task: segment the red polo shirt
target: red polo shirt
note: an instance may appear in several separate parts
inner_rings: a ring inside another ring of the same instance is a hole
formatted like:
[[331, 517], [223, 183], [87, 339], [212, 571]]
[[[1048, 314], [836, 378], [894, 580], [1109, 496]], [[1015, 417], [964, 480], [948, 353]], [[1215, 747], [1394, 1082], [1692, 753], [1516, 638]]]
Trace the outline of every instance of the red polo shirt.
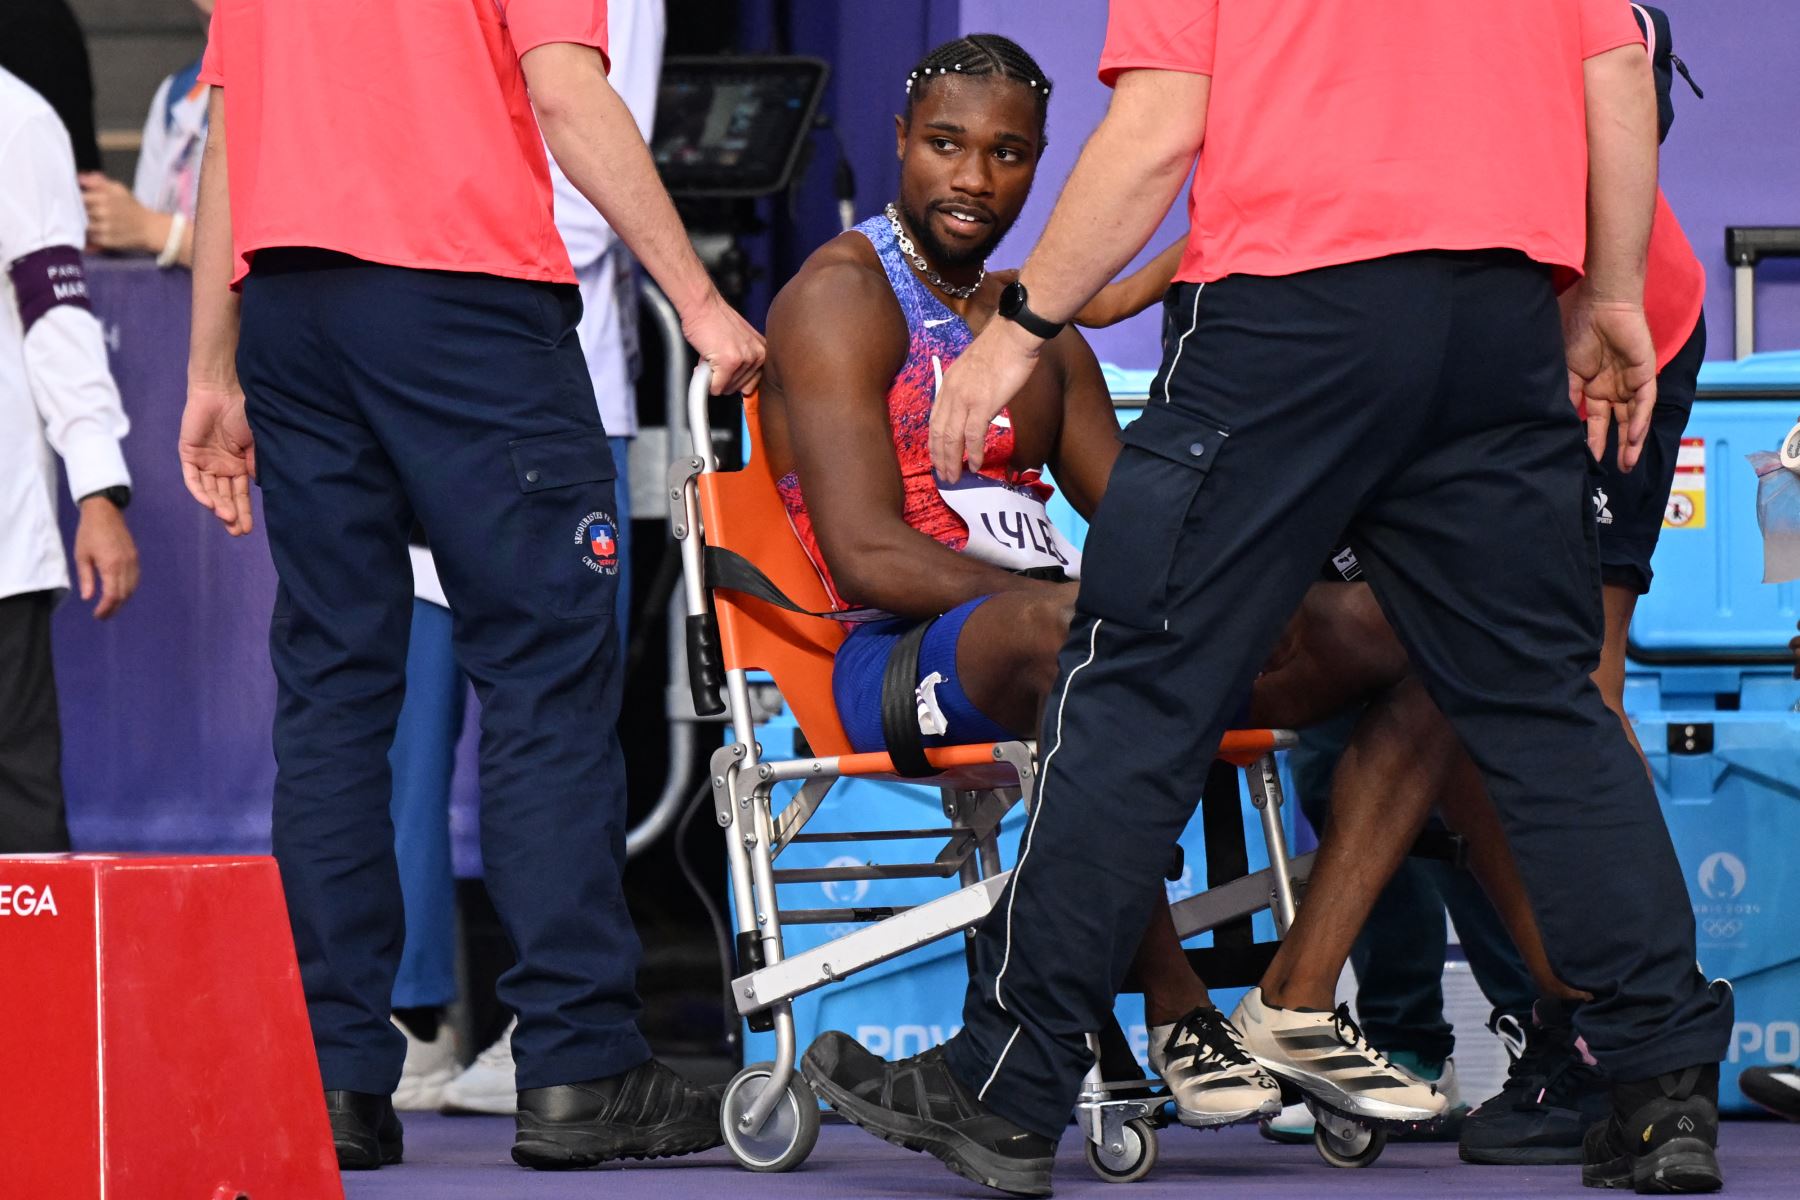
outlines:
[[384, 264], [574, 283], [576, 278], [553, 220], [553, 185], [518, 58], [543, 43], [570, 42], [606, 49], [606, 0], [217, 0], [200, 81], [224, 88], [236, 283], [257, 250], [277, 246], [316, 247]]
[[1110, 85], [1121, 72], [1138, 68], [1184, 71], [1213, 77], [1206, 132], [1189, 203], [1191, 242], [1175, 279], [1206, 282], [1234, 274], [1278, 275], [1412, 251], [1513, 248], [1545, 263], [1580, 271], [1585, 251], [1586, 143], [1582, 60], [1643, 39], [1626, 0], [1512, 0], [1475, 6], [1462, 0], [1381, 0], [1371, 3], [1246, 0], [1112, 0], [1099, 77]]
[[1657, 353], [1657, 366], [1660, 371], [1681, 350], [1694, 331], [1704, 305], [1706, 286], [1705, 270], [1659, 188], [1648, 252], [1645, 285], [1645, 312]]

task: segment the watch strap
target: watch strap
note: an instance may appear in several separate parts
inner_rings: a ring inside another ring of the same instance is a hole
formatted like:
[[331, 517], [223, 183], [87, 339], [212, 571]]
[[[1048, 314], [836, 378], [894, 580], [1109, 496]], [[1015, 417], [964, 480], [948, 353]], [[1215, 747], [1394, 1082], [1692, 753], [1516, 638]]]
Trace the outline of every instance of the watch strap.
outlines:
[[1019, 297], [1019, 302], [1008, 314], [1003, 307], [1002, 314], [1032, 334], [1047, 341], [1056, 337], [1065, 327], [1066, 323], [1052, 322], [1029, 309], [1028, 294], [1023, 284], [1015, 281], [1007, 290], [1017, 289], [1014, 294]]
[[131, 488], [126, 485], [113, 485], [89, 493], [80, 498], [81, 503], [93, 498], [102, 498], [107, 500], [122, 512], [127, 508], [131, 499]]

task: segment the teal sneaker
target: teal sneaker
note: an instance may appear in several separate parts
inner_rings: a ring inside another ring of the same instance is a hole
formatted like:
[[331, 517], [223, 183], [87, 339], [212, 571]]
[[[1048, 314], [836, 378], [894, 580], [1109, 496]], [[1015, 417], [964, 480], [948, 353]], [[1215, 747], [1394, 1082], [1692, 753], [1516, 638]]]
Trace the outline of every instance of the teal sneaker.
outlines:
[[1258, 1127], [1262, 1136], [1274, 1142], [1285, 1144], [1311, 1144], [1314, 1139], [1315, 1121], [1309, 1109], [1302, 1102], [1284, 1106], [1277, 1116], [1260, 1120]]
[[1397, 1130], [1390, 1133], [1390, 1141], [1413, 1142], [1458, 1142], [1462, 1125], [1472, 1106], [1462, 1099], [1453, 1058], [1440, 1061], [1425, 1059], [1414, 1053], [1406, 1051], [1395, 1051], [1386, 1055], [1393, 1065], [1420, 1082], [1435, 1084], [1439, 1093], [1446, 1097], [1447, 1104], [1442, 1120], [1429, 1128], [1417, 1130]]

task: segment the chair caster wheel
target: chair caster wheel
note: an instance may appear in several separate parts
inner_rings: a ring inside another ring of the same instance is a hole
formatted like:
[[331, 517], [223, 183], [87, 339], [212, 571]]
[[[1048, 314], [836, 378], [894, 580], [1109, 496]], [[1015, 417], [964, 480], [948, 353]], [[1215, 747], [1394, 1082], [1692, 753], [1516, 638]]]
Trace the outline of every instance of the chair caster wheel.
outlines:
[[1112, 1145], [1102, 1145], [1089, 1141], [1085, 1144], [1088, 1164], [1098, 1177], [1107, 1183], [1131, 1183], [1143, 1179], [1153, 1168], [1158, 1158], [1158, 1135], [1147, 1118], [1134, 1118], [1124, 1122], [1118, 1142]]
[[1342, 1168], [1359, 1168], [1369, 1166], [1383, 1153], [1387, 1140], [1387, 1130], [1381, 1126], [1366, 1124], [1310, 1105], [1315, 1115], [1314, 1145], [1321, 1158], [1330, 1166]]
[[790, 1075], [784, 1094], [758, 1130], [748, 1132], [741, 1127], [740, 1121], [771, 1083], [773, 1063], [763, 1061], [744, 1068], [729, 1082], [721, 1103], [721, 1125], [726, 1144], [739, 1163], [750, 1170], [760, 1172], [786, 1172], [804, 1161], [816, 1144], [820, 1128], [820, 1114], [817, 1099], [798, 1073]]

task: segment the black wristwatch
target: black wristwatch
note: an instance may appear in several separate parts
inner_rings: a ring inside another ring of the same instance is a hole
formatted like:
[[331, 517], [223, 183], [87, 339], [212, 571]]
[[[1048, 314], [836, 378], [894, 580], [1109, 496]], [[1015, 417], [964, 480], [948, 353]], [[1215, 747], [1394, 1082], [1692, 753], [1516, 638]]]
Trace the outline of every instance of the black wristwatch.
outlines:
[[1015, 280], [1003, 289], [997, 310], [1001, 316], [1015, 322], [1027, 331], [1044, 340], [1052, 339], [1062, 331], [1066, 323], [1058, 323], [1049, 321], [1031, 311], [1027, 304], [1028, 294], [1024, 284]]
[[97, 497], [108, 500], [118, 509], [123, 512], [128, 506], [131, 499], [131, 489], [125, 485], [116, 485], [97, 490], [81, 497], [81, 501]]

